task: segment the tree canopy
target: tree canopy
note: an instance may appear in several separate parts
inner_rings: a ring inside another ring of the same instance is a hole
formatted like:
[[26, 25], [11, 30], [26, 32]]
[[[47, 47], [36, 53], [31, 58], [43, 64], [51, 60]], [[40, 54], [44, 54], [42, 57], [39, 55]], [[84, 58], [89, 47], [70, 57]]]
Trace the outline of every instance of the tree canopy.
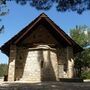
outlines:
[[[15, 0], [16, 2], [17, 3], [22, 5], [26, 5], [27, 3], [31, 4], [29, 5], [32, 6], [39, 10], [49, 10], [54, 4], [56, 7], [57, 11], [63, 12], [68, 11], [75, 11], [80, 14], [84, 11], [86, 10], [90, 10], [90, 0]], [[1, 4], [6, 4], [8, 0], [0, 0], [0, 4], [1, 2], [0, 6]], [[8, 1], [12, 1], [14, 0], [10, 0]]]
[[[70, 35], [72, 38], [74, 40], [82, 47], [85, 49], [83, 51], [76, 54], [75, 59], [75, 68], [77, 71], [78, 77], [81, 77], [83, 72], [84, 72], [88, 69], [86, 68], [90, 68], [90, 28], [88, 28], [88, 27], [84, 25], [85, 26], [77, 26], [73, 29], [70, 30]], [[90, 72], [89, 75], [90, 77]]]
[[[8, 10], [5, 2], [5, 0], [0, 0], [0, 16], [4, 16], [8, 13], [9, 9]], [[1, 21], [2, 21], [0, 18], [0, 34], [4, 29], [4, 25], [1, 25]]]
[[[90, 10], [90, 0], [0, 0], [0, 16], [2, 16], [6, 15], [9, 11], [9, 9], [7, 9], [7, 2], [10, 1], [14, 1], [18, 4], [25, 5], [28, 3], [30, 4], [30, 6], [34, 7], [38, 10], [49, 10], [52, 6], [56, 6], [56, 10], [59, 12], [74, 11], [75, 11], [79, 14], [82, 14], [83, 11]], [[0, 26], [0, 33], [2, 30], [3, 26]]]
[[81, 26], [77, 26], [73, 29], [70, 30], [70, 35], [80, 46], [85, 47], [90, 46], [90, 28], [89, 28], [85, 25]]

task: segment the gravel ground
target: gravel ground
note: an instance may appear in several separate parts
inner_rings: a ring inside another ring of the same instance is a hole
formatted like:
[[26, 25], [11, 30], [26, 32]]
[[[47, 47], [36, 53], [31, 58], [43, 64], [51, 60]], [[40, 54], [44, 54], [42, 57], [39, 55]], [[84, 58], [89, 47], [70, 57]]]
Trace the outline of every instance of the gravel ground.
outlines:
[[0, 84], [0, 90], [90, 90], [90, 82], [84, 83], [78, 83], [64, 82], [45, 82], [41, 83], [32, 83], [34, 84], [26, 83], [6, 83]]

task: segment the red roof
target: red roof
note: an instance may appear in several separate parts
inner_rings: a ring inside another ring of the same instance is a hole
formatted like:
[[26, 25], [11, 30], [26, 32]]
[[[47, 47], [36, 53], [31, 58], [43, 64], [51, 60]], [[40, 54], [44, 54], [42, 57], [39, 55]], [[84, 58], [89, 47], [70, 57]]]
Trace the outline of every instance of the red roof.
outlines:
[[51, 33], [58, 41], [59, 43], [59, 41], [63, 43], [63, 45], [68, 45], [72, 47], [75, 54], [76, 53], [82, 51], [83, 49], [73, 40], [59, 27], [45, 14], [43, 13], [41, 14], [34, 20], [22, 30], [12, 38], [8, 41], [2, 46], [1, 47], [1, 51], [7, 55], [9, 55], [10, 48], [10, 44], [16, 44], [16, 45], [21, 41], [27, 36], [28, 36], [29, 31], [31, 33], [34, 29], [36, 27], [41, 24], [42, 24], [46, 27], [48, 27]]

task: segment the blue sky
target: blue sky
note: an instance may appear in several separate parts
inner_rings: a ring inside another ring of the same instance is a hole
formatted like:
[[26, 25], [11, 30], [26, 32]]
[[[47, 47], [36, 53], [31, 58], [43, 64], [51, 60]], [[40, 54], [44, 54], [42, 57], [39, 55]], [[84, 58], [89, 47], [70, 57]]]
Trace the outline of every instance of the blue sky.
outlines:
[[[7, 5], [10, 10], [8, 15], [1, 17], [0, 17], [2, 20], [2, 22], [0, 24], [4, 24], [5, 25], [5, 29], [3, 33], [1, 34], [0, 35], [0, 46], [4, 44], [7, 41], [21, 30], [33, 20], [40, 14], [43, 12], [47, 14], [53, 21], [67, 33], [69, 33], [70, 29], [75, 27], [77, 25], [88, 25], [86, 26], [90, 27], [90, 11], [86, 11], [81, 15], [76, 14], [78, 13], [72, 12], [67, 12], [63, 13], [56, 11], [56, 8], [54, 7], [53, 6], [50, 10], [46, 11], [39, 10], [39, 11], [32, 7], [28, 4], [29, 5], [22, 6], [17, 4], [13, 1], [14, 2], [8, 2], [8, 4]], [[8, 57], [4, 54], [0, 52], [0, 63], [8, 63]]]

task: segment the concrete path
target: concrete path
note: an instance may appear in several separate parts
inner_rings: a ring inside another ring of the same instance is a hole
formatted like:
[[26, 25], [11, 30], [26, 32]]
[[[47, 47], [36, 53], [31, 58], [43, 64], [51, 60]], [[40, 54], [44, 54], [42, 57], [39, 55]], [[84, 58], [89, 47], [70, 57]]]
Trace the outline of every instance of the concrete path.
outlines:
[[86, 83], [78, 83], [64, 82], [46, 82], [42, 83], [36, 83], [32, 84], [28, 83], [6, 83], [0, 84], [0, 90], [90, 90], [90, 82]]

